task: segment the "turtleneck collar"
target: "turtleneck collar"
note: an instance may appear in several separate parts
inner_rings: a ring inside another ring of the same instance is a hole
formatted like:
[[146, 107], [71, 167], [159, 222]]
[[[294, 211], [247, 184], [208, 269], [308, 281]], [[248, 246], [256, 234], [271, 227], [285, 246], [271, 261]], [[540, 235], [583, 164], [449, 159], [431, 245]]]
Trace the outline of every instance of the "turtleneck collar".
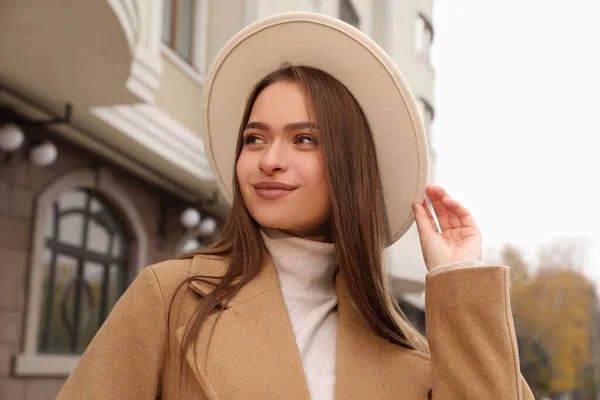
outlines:
[[261, 227], [261, 234], [266, 247], [270, 254], [278, 274], [282, 289], [298, 295], [305, 295], [311, 297], [321, 297], [336, 295], [334, 278], [337, 262], [334, 244], [315, 241], [289, 235], [276, 229]]

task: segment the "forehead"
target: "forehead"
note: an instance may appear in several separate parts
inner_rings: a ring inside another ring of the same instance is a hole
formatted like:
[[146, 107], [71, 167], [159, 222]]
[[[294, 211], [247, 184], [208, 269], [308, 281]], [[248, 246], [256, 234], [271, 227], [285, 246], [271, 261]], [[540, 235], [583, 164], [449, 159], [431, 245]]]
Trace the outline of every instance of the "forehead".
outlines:
[[294, 82], [277, 82], [270, 85], [261, 92], [254, 103], [250, 117], [250, 121], [273, 122], [281, 121], [288, 122], [292, 120], [295, 122], [308, 119], [307, 106], [305, 96], [299, 84]]

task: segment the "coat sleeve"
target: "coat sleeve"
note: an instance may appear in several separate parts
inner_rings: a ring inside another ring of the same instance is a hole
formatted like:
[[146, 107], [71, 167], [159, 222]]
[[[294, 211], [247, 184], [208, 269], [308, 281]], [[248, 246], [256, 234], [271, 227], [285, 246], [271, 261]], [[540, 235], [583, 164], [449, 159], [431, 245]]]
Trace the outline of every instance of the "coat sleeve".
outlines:
[[466, 267], [436, 271], [432, 270], [426, 277], [426, 316], [427, 336], [430, 348], [432, 375], [432, 391], [430, 395], [433, 400], [468, 400], [472, 399], [501, 400], [535, 400], [520, 372], [519, 358], [510, 302], [509, 287], [509, 268], [500, 266], [484, 266], [482, 267]]
[[89, 345], [57, 396], [58, 400], [84, 399], [89, 400], [156, 399], [159, 392], [159, 384], [165, 359], [167, 338], [165, 307], [159, 284], [155, 274], [151, 267], [147, 267], [138, 276], [122, 296]]

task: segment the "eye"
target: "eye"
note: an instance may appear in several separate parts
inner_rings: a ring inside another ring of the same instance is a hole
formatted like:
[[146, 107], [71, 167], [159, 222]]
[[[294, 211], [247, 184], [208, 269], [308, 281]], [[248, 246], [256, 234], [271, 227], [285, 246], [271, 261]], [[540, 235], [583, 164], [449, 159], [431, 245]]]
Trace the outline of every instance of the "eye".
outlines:
[[316, 145], [317, 143], [317, 141], [315, 137], [307, 134], [302, 134], [297, 136], [296, 135], [295, 141], [296, 143], [301, 144], [312, 144]]
[[249, 135], [244, 138], [244, 143], [245, 145], [260, 144], [264, 142], [262, 139], [255, 135]]

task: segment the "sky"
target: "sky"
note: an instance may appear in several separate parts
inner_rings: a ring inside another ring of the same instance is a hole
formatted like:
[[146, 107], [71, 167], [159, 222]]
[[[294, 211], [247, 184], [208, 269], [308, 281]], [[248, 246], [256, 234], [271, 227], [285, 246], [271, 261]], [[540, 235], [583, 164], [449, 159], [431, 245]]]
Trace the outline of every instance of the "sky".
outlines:
[[549, 1], [528, 0], [434, 0], [434, 18], [435, 34], [432, 55], [435, 77], [433, 138], [431, 145], [437, 153], [436, 181], [472, 212], [482, 232], [487, 257], [505, 241], [520, 247], [528, 260], [535, 261], [539, 247], [557, 240], [573, 240], [578, 243], [588, 243], [589, 248], [584, 265], [585, 272], [600, 285], [600, 192], [598, 175], [600, 168], [600, 2], [593, 0]]

